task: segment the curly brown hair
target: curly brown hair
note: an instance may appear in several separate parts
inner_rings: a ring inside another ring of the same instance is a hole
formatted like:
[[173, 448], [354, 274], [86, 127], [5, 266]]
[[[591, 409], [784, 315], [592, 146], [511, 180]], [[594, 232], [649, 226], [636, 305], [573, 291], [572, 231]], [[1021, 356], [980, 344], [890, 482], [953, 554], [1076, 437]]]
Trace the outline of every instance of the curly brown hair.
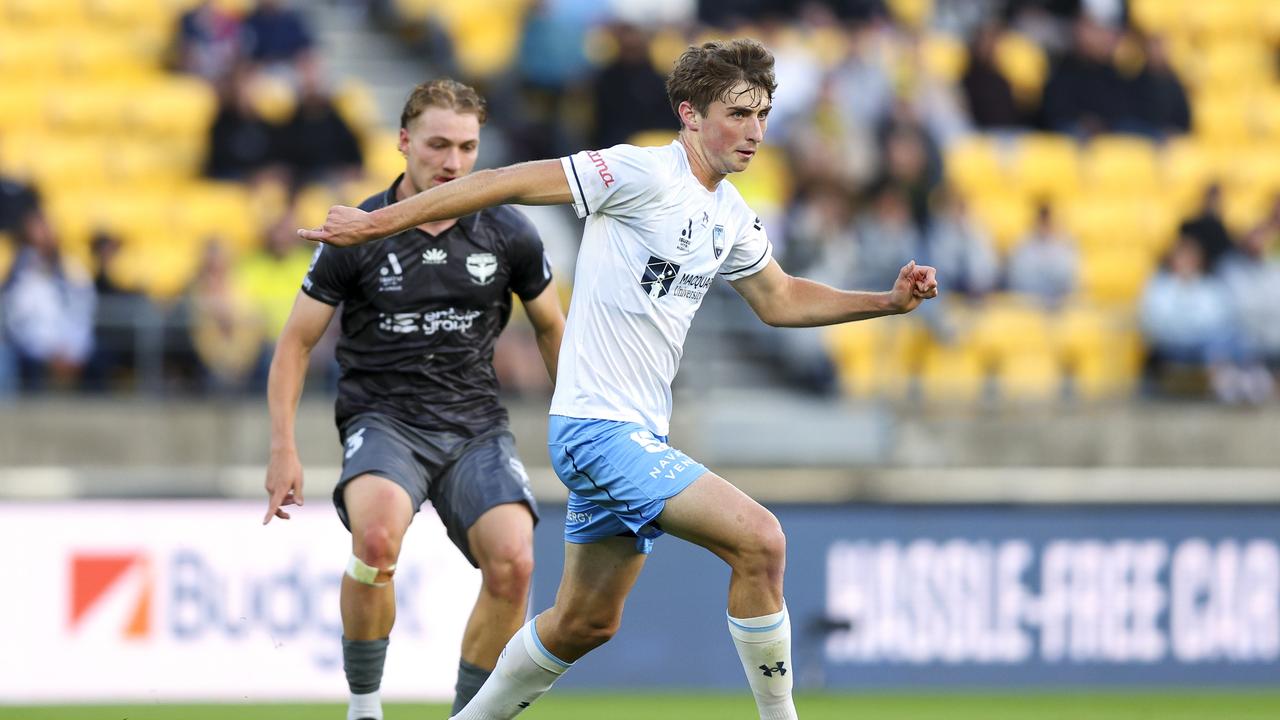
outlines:
[[689, 47], [682, 53], [666, 82], [666, 89], [673, 111], [679, 116], [679, 104], [686, 100], [700, 113], [705, 115], [711, 103], [717, 100], [727, 100], [728, 93], [742, 81], [762, 90], [772, 99], [777, 85], [774, 73], [774, 57], [761, 43], [748, 37], [727, 41], [715, 41]]
[[485, 101], [474, 88], [449, 78], [440, 78], [419, 84], [410, 94], [401, 113], [400, 128], [407, 128], [408, 123], [417, 117], [430, 107], [449, 109], [459, 113], [471, 113], [477, 115], [480, 125], [484, 125], [487, 119], [487, 109]]

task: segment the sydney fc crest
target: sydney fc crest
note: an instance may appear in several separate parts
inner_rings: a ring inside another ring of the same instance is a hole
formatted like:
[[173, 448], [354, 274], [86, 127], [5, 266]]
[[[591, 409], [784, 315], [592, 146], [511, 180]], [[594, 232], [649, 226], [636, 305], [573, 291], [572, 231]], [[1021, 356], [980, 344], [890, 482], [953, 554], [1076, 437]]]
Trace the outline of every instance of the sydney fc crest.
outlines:
[[491, 253], [472, 253], [467, 258], [465, 264], [466, 269], [474, 282], [481, 285], [488, 285], [493, 279], [497, 269], [497, 257]]
[[725, 234], [723, 225], [717, 225], [713, 227], [712, 236], [712, 241], [714, 254], [716, 259], [720, 258], [724, 250], [725, 243], [724, 236]]
[[646, 264], [640, 284], [650, 298], [657, 300], [670, 292], [673, 282], [680, 272], [680, 265], [655, 256], [650, 256]]

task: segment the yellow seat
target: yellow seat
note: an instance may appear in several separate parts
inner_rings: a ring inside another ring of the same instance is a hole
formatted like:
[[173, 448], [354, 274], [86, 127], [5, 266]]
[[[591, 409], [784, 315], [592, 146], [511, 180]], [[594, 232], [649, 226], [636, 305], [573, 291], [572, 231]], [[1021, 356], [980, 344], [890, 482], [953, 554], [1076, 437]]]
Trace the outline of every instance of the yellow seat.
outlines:
[[399, 134], [388, 130], [372, 132], [362, 145], [362, 153], [364, 160], [364, 168], [367, 175], [372, 178], [377, 178], [388, 183], [405, 169], [406, 159], [400, 152], [398, 146]]
[[747, 170], [733, 175], [732, 182], [749, 206], [760, 214], [770, 214], [781, 211], [790, 199], [792, 191], [792, 179], [784, 152], [775, 146], [762, 145], [758, 149]]
[[202, 182], [191, 185], [178, 193], [179, 199], [175, 205], [175, 225], [180, 231], [195, 237], [202, 244], [211, 237], [219, 237], [226, 241], [229, 250], [236, 254], [257, 246], [258, 230], [252, 213], [249, 189], [245, 186], [233, 183]]
[[888, 0], [887, 5], [889, 10], [898, 21], [907, 27], [918, 28], [926, 27], [933, 14], [934, 8], [933, 0]]
[[1149, 195], [1156, 187], [1159, 176], [1156, 151], [1152, 142], [1133, 136], [1101, 136], [1093, 138], [1086, 148], [1083, 156], [1084, 176], [1090, 191], [1120, 196]]
[[1082, 253], [1081, 264], [1081, 285], [1083, 296], [1086, 300], [1105, 305], [1120, 305], [1131, 306], [1138, 298], [1155, 268], [1157, 259], [1151, 251], [1144, 247], [1090, 248], [1088, 252]]
[[319, 227], [323, 225], [330, 207], [339, 203], [339, 197], [327, 186], [318, 184], [308, 186], [299, 192], [295, 200], [294, 211], [295, 220], [300, 227]]
[[[43, 130], [47, 121], [44, 105], [45, 90], [40, 86], [5, 82], [0, 84], [0, 142], [6, 134], [38, 132]], [[0, 154], [0, 163], [6, 162], [4, 155]]]
[[941, 33], [931, 33], [923, 39], [919, 50], [924, 68], [934, 77], [951, 84], [957, 83], [966, 71], [968, 60], [968, 51], [963, 41], [953, 35]]
[[379, 126], [376, 101], [367, 85], [357, 80], [347, 79], [342, 83], [333, 96], [334, 105], [336, 110], [357, 136], [362, 138], [371, 135]]
[[1192, 136], [1181, 136], [1169, 140], [1161, 150], [1159, 168], [1161, 181], [1168, 194], [1180, 209], [1188, 214], [1198, 207], [1209, 183], [1218, 179], [1218, 172], [1210, 152]]
[[0, 70], [6, 78], [5, 85], [21, 80], [21, 84], [40, 84], [43, 89], [48, 89], [50, 83], [61, 81], [63, 71], [60, 52], [61, 44], [56, 34], [52, 32], [0, 25]]
[[434, 14], [453, 40], [459, 67], [465, 77], [490, 77], [510, 66], [518, 47], [527, 0], [471, 0], [467, 2], [441, 2], [434, 10]]
[[1182, 7], [1189, 3], [1185, 0], [1130, 0], [1130, 13], [1134, 24], [1147, 33], [1164, 35], [1169, 34], [1181, 29], [1185, 26], [1185, 14]]
[[1018, 140], [1012, 160], [1012, 175], [1019, 190], [1031, 196], [1044, 197], [1055, 200], [1074, 194], [1080, 186], [1080, 163], [1078, 149], [1075, 142], [1067, 136], [1054, 134], [1029, 134]]
[[1280, 193], [1280, 164], [1277, 160], [1280, 149], [1280, 142], [1272, 141], [1253, 143], [1237, 155], [1223, 178], [1225, 184], [1233, 188], [1239, 188], [1246, 194], [1273, 195]]
[[1049, 61], [1046, 53], [1036, 42], [1024, 35], [1014, 32], [1003, 32], [998, 40], [995, 49], [995, 62], [1000, 71], [1010, 84], [1018, 103], [1030, 108], [1038, 103], [1049, 72]]
[[155, 0], [83, 0], [86, 17], [97, 26], [111, 26], [113, 30], [134, 30], [143, 29], [171, 32], [180, 12], [195, 4], [194, 0], [183, 0], [159, 2]]
[[676, 139], [677, 134], [675, 130], [659, 129], [637, 132], [627, 140], [628, 144], [635, 145], [641, 147], [659, 147], [669, 145], [672, 141]]
[[841, 387], [846, 394], [855, 397], [871, 397], [877, 393], [878, 367], [886, 340], [885, 323], [848, 323], [823, 328], [824, 342], [835, 366]]
[[984, 361], [994, 366], [999, 366], [1005, 358], [1021, 354], [1044, 352], [1052, 347], [1045, 311], [1038, 306], [1017, 298], [995, 296], [974, 312], [966, 334], [967, 340], [981, 355]]
[[987, 136], [975, 134], [956, 141], [946, 148], [944, 164], [948, 181], [963, 194], [970, 196], [999, 192], [1009, 183], [1003, 167], [1000, 147], [995, 140]]
[[1185, 13], [1185, 22], [1188, 30], [1200, 36], [1209, 36], [1231, 41], [1236, 41], [1250, 36], [1261, 35], [1265, 27], [1262, 22], [1263, 16], [1263, 4], [1269, 0], [1230, 0], [1226, 2], [1188, 2], [1180, 10]]
[[205, 82], [192, 78], [176, 77], [138, 87], [132, 95], [125, 113], [125, 121], [131, 131], [146, 136], [197, 137], [202, 138], [206, 136], [217, 109], [217, 100], [214, 90]]
[[1009, 402], [1047, 402], [1059, 399], [1062, 394], [1064, 377], [1061, 366], [1049, 348], [1042, 348], [1035, 351], [1024, 351], [1005, 356], [997, 367], [995, 378], [999, 395], [1002, 400]]
[[91, 133], [107, 133], [121, 131], [125, 126], [126, 109], [133, 100], [121, 89], [113, 85], [91, 84], [64, 85], [61, 90], [47, 93], [43, 99], [49, 128], [57, 132], [82, 134]]
[[1251, 119], [1250, 96], [1246, 93], [1227, 90], [1216, 90], [1198, 94], [1192, 105], [1192, 131], [1198, 139], [1215, 144], [1245, 145], [1252, 134]]
[[963, 345], [955, 346], [933, 345], [925, 352], [918, 378], [919, 391], [922, 399], [928, 403], [951, 404], [973, 404], [982, 400], [986, 393], [988, 373], [980, 354], [971, 347]]
[[1028, 233], [1035, 221], [1035, 207], [1023, 196], [1012, 191], [974, 196], [969, 197], [969, 206], [973, 215], [991, 234], [993, 243], [1000, 252], [1007, 253]]
[[1238, 184], [1232, 183], [1225, 187], [1223, 197], [1223, 219], [1229, 230], [1238, 235], [1247, 232], [1260, 223], [1270, 210], [1274, 200], [1274, 195], [1266, 191]]
[[162, 47], [159, 43], [150, 42], [135, 33], [124, 31], [109, 33], [87, 31], [64, 35], [60, 53], [60, 60], [65, 73], [79, 77], [107, 78], [116, 77], [142, 77], [159, 71]]
[[1149, 247], [1155, 244], [1152, 234], [1156, 231], [1148, 221], [1146, 204], [1140, 198], [1130, 199], [1099, 193], [1090, 192], [1076, 197], [1059, 206], [1059, 214], [1063, 226], [1086, 251], [1093, 248], [1134, 247]]
[[4, 11], [3, 18], [13, 25], [27, 29], [66, 28], [84, 25], [87, 20], [81, 3], [55, 0], [3, 0], [0, 7]]

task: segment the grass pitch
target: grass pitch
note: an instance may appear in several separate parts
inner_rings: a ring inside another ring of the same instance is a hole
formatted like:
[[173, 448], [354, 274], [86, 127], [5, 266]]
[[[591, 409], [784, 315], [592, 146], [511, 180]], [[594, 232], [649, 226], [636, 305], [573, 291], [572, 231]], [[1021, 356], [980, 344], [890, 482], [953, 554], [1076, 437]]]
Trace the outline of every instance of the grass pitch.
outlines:
[[[997, 695], [941, 694], [918, 696], [892, 695], [798, 695], [797, 708], [803, 720], [1093, 720], [1274, 720], [1280, 717], [1280, 692], [1244, 693], [1178, 691], [1162, 693], [1001, 694]], [[521, 720], [750, 720], [756, 717], [750, 696], [702, 694], [551, 694], [521, 715]], [[346, 707], [336, 704], [227, 704], [196, 705], [148, 704], [41, 706], [0, 706], [0, 720], [344, 720]], [[449, 709], [446, 705], [387, 704], [385, 720], [446, 720]]]

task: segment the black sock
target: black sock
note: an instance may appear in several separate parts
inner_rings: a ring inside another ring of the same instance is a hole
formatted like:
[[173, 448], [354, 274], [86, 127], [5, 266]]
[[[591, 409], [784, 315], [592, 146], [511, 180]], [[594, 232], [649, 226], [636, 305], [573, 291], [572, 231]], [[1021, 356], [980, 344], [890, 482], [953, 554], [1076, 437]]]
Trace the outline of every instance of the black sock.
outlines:
[[455, 698], [450, 715], [456, 715], [468, 704], [491, 674], [491, 671], [483, 669], [469, 663], [460, 659], [457, 680], [455, 688]]
[[342, 642], [344, 668], [350, 691], [354, 694], [366, 694], [379, 690], [382, 677], [389, 638], [373, 640], [359, 640], [353, 641], [343, 637]]

